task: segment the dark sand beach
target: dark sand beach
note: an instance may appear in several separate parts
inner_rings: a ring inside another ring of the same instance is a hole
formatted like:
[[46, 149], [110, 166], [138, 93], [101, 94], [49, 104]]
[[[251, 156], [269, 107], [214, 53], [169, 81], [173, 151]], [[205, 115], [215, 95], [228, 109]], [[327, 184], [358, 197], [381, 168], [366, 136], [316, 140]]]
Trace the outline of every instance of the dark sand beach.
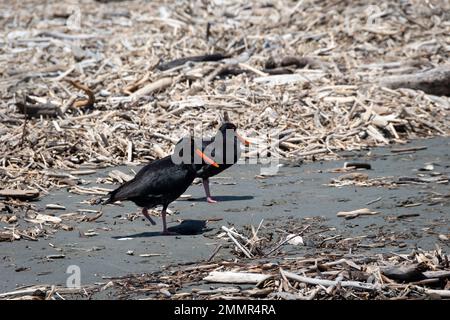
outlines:
[[[159, 236], [161, 220], [155, 216], [156, 226], [151, 226], [132, 203], [103, 206], [103, 216], [92, 222], [73, 223], [73, 231], [58, 230], [54, 235], [33, 241], [0, 242], [0, 292], [11, 291], [21, 286], [41, 284], [52, 284], [64, 286], [68, 277], [67, 268], [72, 265], [80, 266], [82, 285], [108, 282], [104, 278], [163, 271], [167, 266], [205, 261], [222, 240], [216, 236], [221, 233], [221, 226], [233, 226], [238, 230], [251, 225], [256, 228], [264, 218], [261, 228], [290, 231], [293, 225], [300, 225], [309, 219], [316, 219], [309, 231], [303, 236], [306, 246], [293, 246], [288, 244], [283, 247], [283, 258], [315, 253], [319, 249], [317, 241], [309, 241], [308, 234], [326, 227], [332, 228], [319, 233], [324, 238], [338, 236], [333, 242], [343, 238], [363, 236], [360, 245], [353, 247], [353, 253], [361, 254], [384, 253], [408, 253], [416, 247], [431, 251], [437, 244], [445, 250], [449, 249], [449, 242], [440, 240], [439, 234], [449, 235], [450, 203], [448, 177], [450, 173], [450, 140], [446, 138], [435, 138], [424, 140], [417, 140], [402, 146], [392, 146], [342, 154], [340, 161], [317, 162], [294, 165], [285, 163], [274, 176], [258, 177], [261, 168], [257, 165], [238, 164], [212, 180], [212, 191], [219, 203], [207, 204], [201, 184], [191, 186], [186, 193], [189, 197], [176, 201], [169, 207], [176, 213], [168, 216], [169, 226], [177, 226], [180, 220], [208, 220], [205, 231], [197, 235]], [[93, 196], [80, 196], [60, 189], [34, 203], [44, 213], [58, 215], [82, 209], [101, 209], [86, 203]], [[380, 178], [387, 186], [330, 186], [331, 181], [344, 174], [328, 172], [332, 169], [342, 168], [345, 162], [362, 162], [371, 164], [372, 170], [357, 171], [369, 174], [369, 180]], [[434, 176], [447, 177], [447, 183], [408, 183], [389, 186], [389, 181], [398, 181], [400, 177], [432, 176], [430, 172], [417, 170], [432, 162]], [[362, 208], [368, 208], [379, 213], [372, 216], [362, 216], [349, 220], [335, 216], [340, 211], [350, 211]], [[106, 176], [109, 171], [117, 169], [130, 174], [130, 167], [99, 169], [96, 174], [84, 178], [92, 186], [96, 185], [97, 178]], [[231, 245], [220, 250], [213, 259], [233, 259]], [[426, 146], [425, 150], [403, 153], [392, 153], [392, 148]], [[45, 210], [46, 204], [57, 204], [65, 206], [66, 210]], [[448, 196], [442, 201], [434, 204], [432, 198], [439, 194]], [[80, 236], [87, 232], [96, 232], [95, 236]], [[133, 221], [127, 220], [127, 215], [136, 216]], [[108, 189], [114, 186], [102, 185]]]

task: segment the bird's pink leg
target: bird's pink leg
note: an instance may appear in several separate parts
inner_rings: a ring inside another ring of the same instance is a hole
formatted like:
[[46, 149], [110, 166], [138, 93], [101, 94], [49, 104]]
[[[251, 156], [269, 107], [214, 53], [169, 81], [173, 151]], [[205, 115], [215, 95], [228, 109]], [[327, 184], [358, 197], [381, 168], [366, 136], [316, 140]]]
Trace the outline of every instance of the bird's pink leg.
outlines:
[[142, 214], [149, 220], [152, 225], [156, 225], [156, 223], [151, 217], [148, 213], [148, 209], [147, 208], [143, 208], [142, 210]]
[[207, 196], [207, 202], [210, 203], [216, 203], [217, 201], [212, 198], [210, 193], [209, 184], [209, 179], [207, 178], [202, 180], [202, 183], [204, 187], [206, 196]]
[[177, 235], [177, 233], [176, 232], [172, 232], [167, 230], [166, 215], [166, 207], [163, 207], [162, 211], [161, 211], [163, 226], [163, 230], [161, 234], [164, 235]]

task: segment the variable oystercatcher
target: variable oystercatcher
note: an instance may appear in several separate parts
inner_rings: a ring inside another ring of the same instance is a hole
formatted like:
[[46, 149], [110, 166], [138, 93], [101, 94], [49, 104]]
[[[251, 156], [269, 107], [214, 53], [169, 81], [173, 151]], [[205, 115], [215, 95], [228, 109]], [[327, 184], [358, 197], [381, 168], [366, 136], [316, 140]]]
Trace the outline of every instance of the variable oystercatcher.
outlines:
[[132, 201], [138, 206], [143, 208], [142, 211], [143, 215], [154, 225], [156, 224], [148, 213], [148, 209], [152, 208], [158, 205], [162, 205], [163, 207], [161, 212], [163, 225], [162, 235], [175, 234], [167, 230], [166, 217], [166, 210], [169, 204], [178, 198], [188, 188], [195, 178], [198, 170], [205, 165], [216, 167], [220, 166], [208, 157], [196, 146], [195, 141], [191, 138], [184, 138], [177, 145], [174, 154], [152, 162], [143, 167], [134, 178], [108, 194], [109, 198], [101, 204], [106, 204], [113, 203], [117, 201]]
[[[220, 127], [217, 133], [214, 137], [202, 139], [201, 143], [202, 145], [202, 150], [205, 154], [210, 155], [213, 160], [221, 166], [215, 166], [207, 163], [197, 171], [197, 177], [202, 178], [202, 184], [203, 184], [208, 203], [214, 203], [218, 202], [211, 197], [209, 185], [209, 178], [218, 174], [235, 164], [240, 159], [241, 152], [240, 141], [245, 145], [249, 145], [250, 143], [238, 134], [236, 125], [230, 122], [224, 122]], [[226, 119], [228, 118], [226, 114]]]

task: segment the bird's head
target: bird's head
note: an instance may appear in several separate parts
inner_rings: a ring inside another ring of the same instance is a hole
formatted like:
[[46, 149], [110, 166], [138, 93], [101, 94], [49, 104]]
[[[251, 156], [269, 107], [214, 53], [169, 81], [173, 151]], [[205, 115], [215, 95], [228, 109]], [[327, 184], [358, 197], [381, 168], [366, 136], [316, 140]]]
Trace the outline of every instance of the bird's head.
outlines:
[[225, 140], [229, 137], [236, 138], [240, 140], [245, 146], [250, 145], [250, 142], [242, 137], [237, 131], [237, 126], [234, 124], [230, 122], [225, 122], [220, 126], [219, 131], [225, 139]]
[[201, 166], [207, 164], [211, 165], [215, 167], [219, 167], [219, 165], [202, 151], [201, 146], [199, 146], [192, 136], [182, 138], [176, 145], [175, 149], [171, 157], [173, 162], [175, 163], [194, 166]]

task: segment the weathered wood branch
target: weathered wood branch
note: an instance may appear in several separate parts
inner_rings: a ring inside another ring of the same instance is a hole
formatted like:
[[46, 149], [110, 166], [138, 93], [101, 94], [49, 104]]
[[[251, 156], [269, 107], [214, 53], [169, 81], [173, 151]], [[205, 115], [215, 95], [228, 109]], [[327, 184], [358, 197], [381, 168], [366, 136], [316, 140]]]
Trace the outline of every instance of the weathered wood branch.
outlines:
[[39, 195], [39, 191], [35, 190], [20, 190], [2, 189], [4, 190], [0, 190], [0, 197], [12, 198], [24, 200], [30, 200], [38, 197]]
[[60, 110], [59, 107], [51, 103], [39, 104], [30, 104], [23, 102], [17, 102], [16, 105], [17, 106], [19, 111], [29, 117], [34, 118], [39, 118], [42, 114], [42, 116], [55, 117], [60, 114]]
[[450, 96], [450, 66], [442, 66], [427, 71], [418, 73], [405, 75], [383, 77], [379, 82], [380, 86], [393, 89], [402, 88], [408, 88], [417, 90], [421, 90], [429, 94]]
[[166, 77], [158, 80], [149, 84], [134, 92], [131, 96], [133, 100], [136, 100], [143, 96], [149, 95], [150, 94], [156, 91], [162, 90], [171, 85], [172, 85], [174, 79], [171, 77]]
[[258, 273], [236, 272], [227, 271], [225, 272], [220, 272], [214, 271], [209, 273], [209, 275], [202, 280], [210, 282], [229, 283], [238, 283], [242, 284], [245, 283], [249, 283], [256, 284], [262, 281], [269, 279], [271, 275], [260, 274]]
[[352, 287], [357, 289], [368, 290], [375, 290], [379, 287], [373, 284], [355, 281], [336, 281], [323, 279], [319, 279], [313, 278], [297, 275], [297, 274], [280, 269], [281, 273], [287, 278], [295, 281], [302, 282], [314, 285], [321, 285], [327, 287], [331, 286], [335, 286], [339, 284], [343, 287]]
[[426, 277], [422, 273], [425, 269], [426, 266], [422, 264], [413, 264], [415, 265], [402, 266], [398, 266], [382, 268], [381, 271], [384, 275], [391, 279], [396, 280], [408, 282], [413, 281], [424, 279]]

